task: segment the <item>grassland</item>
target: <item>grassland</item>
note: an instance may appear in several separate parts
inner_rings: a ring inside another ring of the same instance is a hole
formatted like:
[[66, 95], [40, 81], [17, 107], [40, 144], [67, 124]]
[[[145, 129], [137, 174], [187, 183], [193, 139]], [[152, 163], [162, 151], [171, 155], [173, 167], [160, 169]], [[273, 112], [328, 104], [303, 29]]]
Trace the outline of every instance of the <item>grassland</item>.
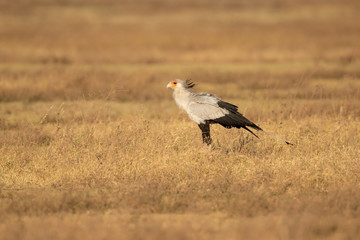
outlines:
[[[360, 21], [358, 1], [196, 1], [83, 1], [24, 1], [0, 2], [0, 239], [291, 239], [357, 239], [360, 235]], [[214, 143], [211, 150], [202, 145], [200, 130], [176, 106], [165, 84], [175, 78], [190, 78], [198, 84], [194, 90], [211, 92], [239, 106], [240, 111], [263, 128], [292, 142], [295, 146], [290, 147], [260, 133], [260, 140], [236, 129], [227, 130], [218, 126], [212, 126]]]

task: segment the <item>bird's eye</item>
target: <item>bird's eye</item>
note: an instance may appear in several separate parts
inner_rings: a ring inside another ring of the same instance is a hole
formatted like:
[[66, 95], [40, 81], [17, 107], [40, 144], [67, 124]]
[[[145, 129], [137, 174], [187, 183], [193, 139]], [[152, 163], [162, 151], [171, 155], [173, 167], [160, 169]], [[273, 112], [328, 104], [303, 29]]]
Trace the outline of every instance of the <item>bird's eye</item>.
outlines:
[[172, 83], [175, 85], [178, 83], [175, 81]]

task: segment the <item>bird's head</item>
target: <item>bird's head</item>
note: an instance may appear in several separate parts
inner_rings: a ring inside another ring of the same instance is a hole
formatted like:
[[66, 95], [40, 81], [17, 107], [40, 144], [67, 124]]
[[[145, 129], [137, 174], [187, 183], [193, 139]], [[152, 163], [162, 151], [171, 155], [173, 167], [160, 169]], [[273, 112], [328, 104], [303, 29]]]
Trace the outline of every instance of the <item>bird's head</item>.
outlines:
[[179, 79], [176, 79], [172, 81], [167, 84], [167, 88], [177, 89], [180, 88], [186, 89], [191, 88], [195, 86], [196, 85], [189, 80], [184, 81]]

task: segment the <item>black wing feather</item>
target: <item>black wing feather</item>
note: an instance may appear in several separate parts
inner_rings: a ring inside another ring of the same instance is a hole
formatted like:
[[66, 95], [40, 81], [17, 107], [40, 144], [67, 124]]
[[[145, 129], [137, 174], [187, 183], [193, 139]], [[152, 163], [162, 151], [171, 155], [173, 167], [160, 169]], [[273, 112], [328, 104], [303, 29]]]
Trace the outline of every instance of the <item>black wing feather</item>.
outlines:
[[259, 137], [255, 134], [249, 129], [246, 127], [250, 127], [253, 128], [257, 130], [262, 130], [260, 127], [246, 118], [240, 113], [238, 111], [238, 107], [230, 103], [219, 101], [218, 103], [219, 107], [223, 108], [229, 111], [229, 113], [222, 117], [215, 119], [210, 120], [209, 122], [212, 123], [217, 123], [221, 125], [226, 128], [230, 128], [234, 127], [239, 128], [243, 128], [251, 133], [255, 136]]
[[219, 107], [226, 109], [231, 112], [236, 113], [237, 113], [238, 109], [238, 107], [237, 106], [227, 102], [221, 101], [219, 101], [218, 104]]

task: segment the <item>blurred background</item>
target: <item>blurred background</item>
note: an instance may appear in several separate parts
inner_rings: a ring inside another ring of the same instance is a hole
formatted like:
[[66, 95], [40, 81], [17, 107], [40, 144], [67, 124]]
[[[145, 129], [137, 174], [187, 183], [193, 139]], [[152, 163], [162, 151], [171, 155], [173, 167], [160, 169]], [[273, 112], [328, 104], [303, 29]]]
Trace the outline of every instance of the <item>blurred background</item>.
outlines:
[[[101, 0], [25, 0], [9, 1], [1, 0], [0, 5], [0, 101], [24, 100], [29, 101], [76, 99], [111, 99], [125, 101], [137, 101], [170, 99], [164, 88], [165, 84], [173, 78], [191, 78], [195, 82], [201, 83], [202, 90], [215, 91], [221, 96], [229, 98], [280, 98], [293, 99], [313, 97], [317, 98], [353, 96], [359, 94], [357, 81], [359, 77], [360, 33], [359, 0], [306, 1], [264, 0], [245, 1], [241, 0], [187, 0], [183, 1], [147, 0], [129, 1]], [[344, 81], [341, 85], [337, 84], [339, 80]], [[226, 87], [218, 89], [219, 84]]]
[[[360, 167], [359, 163], [360, 149], [360, 0], [71, 0], [0, 0], [0, 217], [0, 236], [8, 239], [114, 239], [118, 236], [135, 239], [356, 239], [360, 234]], [[212, 151], [202, 145], [200, 129], [176, 106], [166, 85], [173, 78], [192, 79], [197, 85], [193, 90], [214, 93], [224, 100], [239, 106], [239, 111], [263, 128], [295, 144], [290, 147], [260, 133], [258, 140], [241, 130], [211, 126], [214, 142]]]

